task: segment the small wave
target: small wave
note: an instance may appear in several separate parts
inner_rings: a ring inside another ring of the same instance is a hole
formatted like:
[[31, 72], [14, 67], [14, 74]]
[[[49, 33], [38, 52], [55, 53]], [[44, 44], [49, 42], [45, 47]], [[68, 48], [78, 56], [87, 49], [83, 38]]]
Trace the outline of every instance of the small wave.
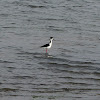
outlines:
[[45, 6], [39, 5], [28, 5], [28, 7], [33, 8], [47, 8]]
[[19, 89], [7, 88], [0, 88], [0, 92], [10, 92], [8, 91], [17, 92], [18, 90]]
[[31, 76], [13, 76], [12, 79], [33, 79], [35, 77]]
[[100, 89], [96, 88], [62, 88], [62, 90], [67, 91], [77, 91], [77, 90], [82, 92], [83, 90], [83, 92], [90, 91], [99, 91]]
[[14, 63], [16, 62], [6, 61], [0, 60], [0, 63]]

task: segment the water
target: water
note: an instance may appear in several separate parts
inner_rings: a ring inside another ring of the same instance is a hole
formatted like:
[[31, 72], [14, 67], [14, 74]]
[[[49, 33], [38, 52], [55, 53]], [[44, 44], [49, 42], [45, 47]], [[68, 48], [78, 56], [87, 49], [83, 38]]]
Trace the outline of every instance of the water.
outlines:
[[[99, 100], [100, 96], [100, 1], [98, 0], [1, 0], [0, 3], [0, 100]], [[48, 54], [45, 54], [45, 50], [40, 48], [39, 47], [47, 42], [50, 36], [54, 37], [53, 46], [48, 52]]]

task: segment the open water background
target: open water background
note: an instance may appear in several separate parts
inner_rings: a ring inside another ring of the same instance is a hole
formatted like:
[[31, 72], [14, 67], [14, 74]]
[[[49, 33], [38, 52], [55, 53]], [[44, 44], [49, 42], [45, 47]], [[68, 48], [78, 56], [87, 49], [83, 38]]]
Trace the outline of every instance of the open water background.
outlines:
[[[0, 0], [0, 100], [99, 100], [100, 98], [100, 0]], [[42, 45], [48, 42], [50, 36], [54, 37], [53, 45], [47, 54], [51, 56], [46, 56], [44, 49], [38, 48]]]

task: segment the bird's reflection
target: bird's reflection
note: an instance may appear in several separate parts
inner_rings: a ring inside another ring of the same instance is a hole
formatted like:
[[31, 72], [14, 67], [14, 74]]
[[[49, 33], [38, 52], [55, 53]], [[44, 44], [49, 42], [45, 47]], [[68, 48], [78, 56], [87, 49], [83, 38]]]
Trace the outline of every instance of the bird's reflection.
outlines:
[[45, 57], [48, 57], [50, 55], [47, 53], [45, 53]]
[[45, 57], [51, 57], [53, 56], [48, 53], [45, 53]]

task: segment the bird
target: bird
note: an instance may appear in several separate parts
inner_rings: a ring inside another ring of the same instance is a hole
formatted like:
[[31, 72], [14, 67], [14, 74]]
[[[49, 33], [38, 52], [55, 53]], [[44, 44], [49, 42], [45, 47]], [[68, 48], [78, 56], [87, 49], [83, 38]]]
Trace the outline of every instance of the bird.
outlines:
[[46, 50], [46, 54], [47, 52], [47, 50], [51, 48], [53, 39], [53, 37], [50, 37], [50, 42], [49, 43], [42, 46], [41, 47], [41, 48], [45, 48]]

